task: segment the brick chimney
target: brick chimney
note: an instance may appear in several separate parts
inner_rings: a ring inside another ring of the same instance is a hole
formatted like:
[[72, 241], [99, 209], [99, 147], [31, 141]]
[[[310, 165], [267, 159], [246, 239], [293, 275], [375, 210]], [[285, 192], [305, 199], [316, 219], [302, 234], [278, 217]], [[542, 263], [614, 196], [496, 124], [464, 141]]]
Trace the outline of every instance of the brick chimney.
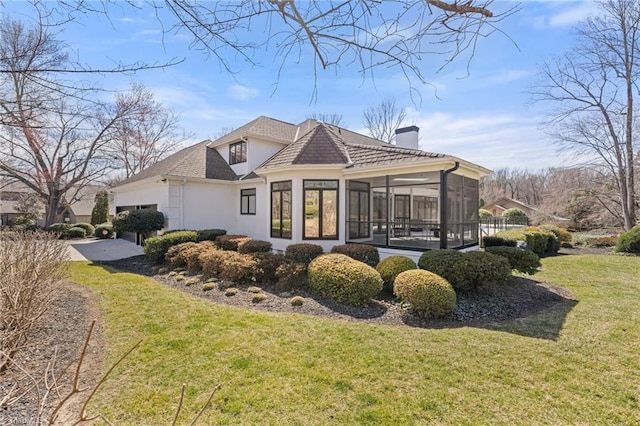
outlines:
[[419, 129], [416, 125], [396, 129], [395, 134], [396, 134], [395, 143], [397, 147], [404, 148], [415, 149], [419, 149], [418, 140], [419, 133]]

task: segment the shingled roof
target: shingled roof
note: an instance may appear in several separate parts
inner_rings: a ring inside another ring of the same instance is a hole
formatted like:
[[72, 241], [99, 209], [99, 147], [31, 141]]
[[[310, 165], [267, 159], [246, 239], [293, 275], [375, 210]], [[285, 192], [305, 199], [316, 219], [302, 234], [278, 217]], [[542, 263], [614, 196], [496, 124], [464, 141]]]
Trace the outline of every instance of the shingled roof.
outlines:
[[273, 156], [259, 167], [258, 170], [265, 170], [289, 166], [306, 164], [313, 165], [329, 164], [344, 165], [344, 167], [364, 167], [376, 165], [386, 165], [424, 160], [430, 158], [442, 158], [446, 155], [402, 148], [333, 126], [317, 122], [316, 126], [296, 141]]
[[288, 143], [293, 142], [296, 137], [299, 133], [299, 126], [264, 116], [261, 116], [256, 119], [236, 129], [212, 142], [209, 146], [217, 146], [236, 141], [248, 136], [260, 137], [280, 141], [284, 143]]
[[202, 178], [226, 180], [236, 180], [238, 177], [218, 152], [217, 150], [207, 147], [212, 143], [209, 139], [204, 141], [183, 149], [173, 154], [158, 162], [137, 174], [119, 183], [118, 186], [139, 181], [156, 176], [166, 176], [164, 175], [197, 178]]

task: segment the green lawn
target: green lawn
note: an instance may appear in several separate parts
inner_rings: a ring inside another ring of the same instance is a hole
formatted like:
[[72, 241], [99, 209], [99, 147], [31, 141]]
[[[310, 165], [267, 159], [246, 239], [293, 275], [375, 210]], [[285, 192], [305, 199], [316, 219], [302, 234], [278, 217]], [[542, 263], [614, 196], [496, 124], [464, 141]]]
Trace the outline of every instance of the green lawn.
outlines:
[[223, 384], [198, 424], [459, 424], [640, 424], [640, 258], [611, 256], [561, 256], [544, 259], [544, 270], [536, 277], [572, 290], [577, 296], [578, 304], [564, 305], [526, 319], [478, 328], [467, 327], [436, 329], [378, 326], [290, 314], [272, 314], [216, 305], [178, 292], [147, 278], [80, 263], [72, 263], [72, 279], [97, 293], [105, 316], [106, 357], [108, 365], [140, 338], [144, 343], [116, 370], [90, 408], [93, 413], [100, 412], [116, 424], [170, 424], [183, 382], [188, 385], [181, 424], [189, 423], [216, 384]]

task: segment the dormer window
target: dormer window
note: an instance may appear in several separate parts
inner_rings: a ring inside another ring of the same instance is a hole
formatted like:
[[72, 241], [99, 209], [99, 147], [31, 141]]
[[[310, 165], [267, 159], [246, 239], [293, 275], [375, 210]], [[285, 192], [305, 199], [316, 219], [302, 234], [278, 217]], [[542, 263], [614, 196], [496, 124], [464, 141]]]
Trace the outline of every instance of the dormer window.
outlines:
[[247, 143], [244, 141], [231, 144], [229, 148], [229, 164], [231, 165], [246, 162], [247, 160]]

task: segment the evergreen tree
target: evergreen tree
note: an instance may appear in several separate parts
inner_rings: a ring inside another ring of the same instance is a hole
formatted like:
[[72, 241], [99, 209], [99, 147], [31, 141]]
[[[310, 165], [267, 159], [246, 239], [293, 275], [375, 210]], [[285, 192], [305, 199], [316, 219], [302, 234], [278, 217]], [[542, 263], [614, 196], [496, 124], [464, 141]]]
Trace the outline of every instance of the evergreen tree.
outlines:
[[106, 190], [101, 190], [96, 193], [95, 199], [95, 205], [92, 211], [91, 222], [92, 225], [97, 225], [108, 222], [108, 194]]

